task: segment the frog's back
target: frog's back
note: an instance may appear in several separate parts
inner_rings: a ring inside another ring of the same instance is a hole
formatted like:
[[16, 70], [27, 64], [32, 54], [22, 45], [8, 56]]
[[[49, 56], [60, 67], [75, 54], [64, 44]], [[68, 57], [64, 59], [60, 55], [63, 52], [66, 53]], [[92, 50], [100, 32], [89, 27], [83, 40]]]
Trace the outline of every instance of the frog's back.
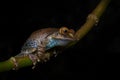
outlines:
[[28, 39], [34, 39], [32, 38], [36, 39], [40, 39], [39, 38], [41, 39], [44, 38], [48, 36], [54, 32], [58, 31], [58, 28], [43, 28], [45, 29], [40, 29], [36, 31], [34, 31]]

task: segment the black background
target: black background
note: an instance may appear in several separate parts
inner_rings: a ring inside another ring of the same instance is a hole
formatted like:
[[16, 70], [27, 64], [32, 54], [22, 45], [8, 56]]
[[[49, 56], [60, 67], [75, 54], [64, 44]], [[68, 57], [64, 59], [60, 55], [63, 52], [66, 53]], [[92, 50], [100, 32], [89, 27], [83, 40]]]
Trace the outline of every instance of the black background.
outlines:
[[[111, 2], [102, 16], [97, 26], [94, 27], [78, 44], [71, 48], [65, 51], [61, 54], [45, 63], [41, 63], [37, 65], [37, 67], [33, 70], [32, 71], [31, 67], [22, 68], [16, 71], [11, 71], [0, 73], [0, 80], [59, 80], [70, 79], [77, 80], [75, 79], [81, 80], [85, 80], [90, 79], [94, 80], [99, 79], [112, 79], [119, 78], [119, 68], [120, 68], [119, 64], [120, 58], [119, 60], [120, 48], [120, 31], [119, 27], [120, 27], [119, 21], [120, 17], [120, 0], [112, 0]], [[21, 47], [30, 34], [31, 33], [36, 30], [39, 29], [47, 27], [56, 27], [58, 28], [62, 26], [66, 26], [69, 28], [73, 28], [74, 30], [78, 30], [82, 24], [84, 24], [87, 16], [96, 6], [99, 2], [101, 0], [77, 0], [63, 1], [59, 0], [55, 1], [50, 1], [45, 0], [43, 1], [39, 1], [17, 2], [13, 1], [7, 2], [8, 1], [2, 2], [0, 4], [0, 38], [0, 61], [2, 61], [6, 60], [20, 52]]]

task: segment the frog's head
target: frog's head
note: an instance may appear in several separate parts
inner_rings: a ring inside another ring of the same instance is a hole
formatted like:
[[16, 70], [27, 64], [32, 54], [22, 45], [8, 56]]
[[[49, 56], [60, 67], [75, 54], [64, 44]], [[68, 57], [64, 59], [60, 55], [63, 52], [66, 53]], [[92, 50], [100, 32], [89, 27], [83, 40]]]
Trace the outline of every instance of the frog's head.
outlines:
[[49, 36], [49, 44], [48, 42], [49, 47], [52, 46], [50, 47], [60, 46], [64, 46], [73, 41], [75, 41], [74, 34], [75, 36], [75, 31], [73, 29], [69, 29], [66, 27], [61, 27], [60, 29]]
[[69, 29], [66, 27], [61, 27], [57, 32], [53, 33], [51, 37], [54, 39], [59, 40], [64, 40], [71, 41], [75, 40], [74, 37], [75, 31], [73, 29]]

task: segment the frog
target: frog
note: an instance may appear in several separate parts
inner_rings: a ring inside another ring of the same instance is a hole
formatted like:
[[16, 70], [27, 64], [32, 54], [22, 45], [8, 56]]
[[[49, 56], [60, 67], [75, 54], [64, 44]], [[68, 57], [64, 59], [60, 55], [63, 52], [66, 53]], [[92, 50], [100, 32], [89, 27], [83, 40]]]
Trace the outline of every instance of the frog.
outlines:
[[[21, 49], [21, 52], [17, 55], [16, 56], [16, 57], [25, 56], [29, 56], [30, 60], [32, 61], [33, 65], [36, 65], [36, 63], [41, 61], [41, 59], [45, 60], [45, 59], [41, 57], [45, 56], [46, 58], [46, 55], [49, 59], [49, 54], [48, 56], [47, 51], [55, 47], [64, 47], [70, 43], [76, 41], [75, 36], [74, 38], [75, 32], [73, 29], [68, 29], [67, 27], [63, 26], [60, 28], [45, 28], [34, 31], [28, 38], [25, 42]], [[17, 68], [18, 65], [15, 60], [14, 58], [13, 62], [14, 60], [14, 64], [16, 65]], [[56, 54], [56, 51], [53, 51], [54, 54]]]

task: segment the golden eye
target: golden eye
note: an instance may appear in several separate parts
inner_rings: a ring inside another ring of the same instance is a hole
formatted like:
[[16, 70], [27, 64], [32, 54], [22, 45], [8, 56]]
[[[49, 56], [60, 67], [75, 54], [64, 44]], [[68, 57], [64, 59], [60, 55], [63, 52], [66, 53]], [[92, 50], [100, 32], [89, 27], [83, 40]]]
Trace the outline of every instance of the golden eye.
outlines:
[[62, 27], [63, 28], [60, 28], [59, 32], [61, 33], [59, 34], [64, 34], [68, 33], [69, 29], [66, 27]]

